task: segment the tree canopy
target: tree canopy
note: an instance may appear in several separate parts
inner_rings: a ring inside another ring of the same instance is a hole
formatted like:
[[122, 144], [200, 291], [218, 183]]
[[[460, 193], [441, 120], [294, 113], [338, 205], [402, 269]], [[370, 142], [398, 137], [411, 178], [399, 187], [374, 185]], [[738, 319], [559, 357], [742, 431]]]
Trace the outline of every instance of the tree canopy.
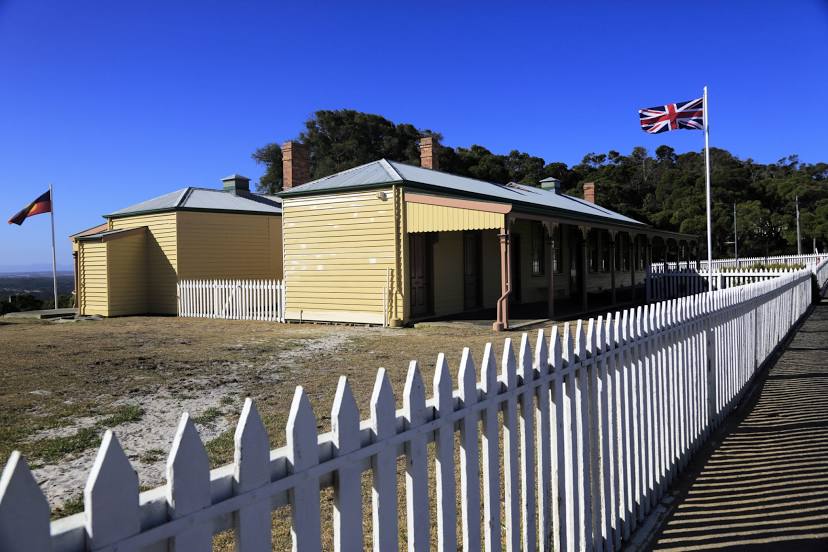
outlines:
[[[652, 155], [644, 147], [636, 147], [627, 155], [614, 151], [586, 154], [580, 163], [570, 166], [516, 150], [499, 155], [479, 144], [467, 148], [442, 146], [438, 152], [440, 169], [450, 173], [500, 183], [515, 182], [536, 186], [544, 178], [552, 176], [560, 180], [564, 193], [580, 196], [583, 182], [596, 182], [596, 202], [618, 212], [659, 228], [704, 236], [706, 230], [704, 160], [703, 151], [680, 153], [666, 145], [656, 147]], [[813, 240], [821, 251], [828, 247], [828, 163], [802, 164], [794, 154], [769, 164], [756, 163], [751, 159], [740, 159], [723, 149], [711, 148], [714, 256], [730, 256], [733, 252], [733, 207], [735, 203], [740, 256], [788, 254], [796, 251], [795, 197], [799, 197], [803, 251], [811, 251]], [[295, 137], [309, 148], [312, 178], [319, 178], [381, 158], [419, 165], [418, 139], [424, 135], [442, 136], [437, 132], [405, 123], [395, 123], [381, 116], [350, 110], [316, 111], [305, 124], [305, 130]], [[251, 157], [266, 168], [258, 184], [259, 192], [275, 193], [282, 188], [281, 150], [278, 143], [270, 143], [256, 150]]]

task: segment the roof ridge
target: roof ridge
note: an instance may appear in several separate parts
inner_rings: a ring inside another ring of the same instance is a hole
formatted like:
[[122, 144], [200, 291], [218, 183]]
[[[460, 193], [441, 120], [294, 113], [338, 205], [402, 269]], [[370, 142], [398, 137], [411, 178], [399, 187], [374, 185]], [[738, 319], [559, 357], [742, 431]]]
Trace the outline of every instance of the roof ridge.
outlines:
[[397, 180], [401, 181], [405, 179], [402, 176], [398, 171], [393, 165], [391, 161], [385, 158], [381, 158], [378, 162], [393, 180]]
[[280, 197], [284, 194], [292, 194], [295, 190], [299, 190], [303, 187], [321, 183], [328, 180], [344, 174], [349, 174], [371, 166], [378, 165], [394, 180], [405, 180], [391, 165], [388, 160], [383, 158], [372, 161], [347, 169], [330, 174], [293, 187], [287, 190], [282, 190], [276, 194]]
[[192, 192], [193, 188], [188, 186], [182, 192], [175, 204], [176, 208], [182, 207], [186, 202]]

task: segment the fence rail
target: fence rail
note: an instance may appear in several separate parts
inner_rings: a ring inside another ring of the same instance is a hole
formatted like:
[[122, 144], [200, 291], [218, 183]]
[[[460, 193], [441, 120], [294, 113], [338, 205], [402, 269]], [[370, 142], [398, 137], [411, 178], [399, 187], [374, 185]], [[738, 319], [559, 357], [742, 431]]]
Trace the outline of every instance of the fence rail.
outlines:
[[177, 284], [178, 300], [178, 314], [182, 317], [195, 317], [240, 320], [259, 320], [284, 322], [285, 286], [281, 280], [181, 280]]
[[650, 302], [671, 299], [705, 291], [712, 285], [712, 290], [721, 290], [775, 278], [781, 275], [797, 272], [793, 269], [714, 271], [711, 279], [709, 273], [689, 269], [663, 270], [647, 271], [645, 284], [647, 301]]
[[[500, 550], [502, 537], [510, 550], [617, 550], [654, 506], [703, 440], [729, 411], [760, 366], [808, 308], [811, 298], [811, 272], [803, 270], [749, 285], [639, 307], [538, 333], [534, 348], [524, 333], [517, 348], [506, 338], [499, 367], [491, 345], [484, 347], [479, 375], [469, 348], [463, 349], [455, 388], [445, 356], [438, 355], [430, 400], [416, 360], [409, 366], [400, 409], [384, 369], [377, 373], [367, 419], [362, 419], [346, 378], [341, 377], [332, 403], [331, 432], [317, 435], [317, 417], [302, 386], [295, 391], [286, 428], [287, 446], [270, 451], [266, 432], [253, 401], [246, 399], [235, 433], [235, 463], [210, 471], [204, 447], [189, 415], [182, 415], [167, 462], [167, 485], [140, 493], [136, 476], [114, 433], [106, 432], [84, 491], [85, 512], [49, 523], [48, 504], [19, 453], [13, 452], [0, 478], [0, 550], [46, 550], [63, 551], [160, 549], [209, 550], [213, 533], [232, 528], [240, 552], [271, 549], [271, 509], [290, 508], [295, 551], [321, 550], [320, 488], [334, 486], [333, 539], [337, 550], [361, 550], [364, 542], [360, 474], [370, 471], [373, 498], [369, 510], [375, 551], [397, 550], [403, 522], [409, 551], [430, 550], [429, 471], [436, 477], [436, 549], [457, 550], [455, 527], [459, 517], [463, 550]], [[405, 512], [398, 512], [397, 458], [405, 458]], [[436, 443], [434, 459], [426, 454], [430, 442]], [[455, 465], [455, 446], [459, 446], [459, 465]]]
[[[800, 265], [807, 267], [818, 264], [822, 261], [828, 258], [828, 254], [821, 254], [817, 253], [806, 255], [791, 255], [756, 257], [746, 257], [723, 259], [714, 259], [712, 263], [714, 270], [721, 268], [738, 268], [751, 267], [755, 265], [780, 264], [793, 266]], [[651, 267], [654, 271], [663, 270], [673, 270], [694, 269], [702, 271], [707, 271], [707, 260], [701, 260], [699, 261], [677, 261], [652, 263]]]
[[[657, 264], [647, 270], [645, 285], [647, 302], [660, 301], [675, 298], [705, 291], [712, 285], [712, 290], [720, 290], [774, 278], [800, 270], [795, 268], [761, 269], [757, 270], [739, 269], [728, 267], [721, 267], [713, 271], [712, 279], [708, 271], [698, 271], [692, 268], [672, 268], [663, 264]], [[816, 276], [818, 286], [822, 288], [828, 280], [828, 255], [801, 263]]]

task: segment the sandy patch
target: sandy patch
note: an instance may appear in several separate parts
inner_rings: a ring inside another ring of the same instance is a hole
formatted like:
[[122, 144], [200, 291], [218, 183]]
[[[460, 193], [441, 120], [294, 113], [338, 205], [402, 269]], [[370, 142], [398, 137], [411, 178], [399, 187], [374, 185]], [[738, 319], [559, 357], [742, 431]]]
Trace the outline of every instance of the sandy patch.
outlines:
[[[253, 381], [260, 383], [272, 383], [281, 381], [296, 368], [307, 355], [321, 355], [334, 353], [346, 346], [350, 339], [346, 335], [332, 334], [326, 336], [293, 340], [280, 352], [262, 364], [240, 363], [228, 369], [228, 374], [219, 381], [201, 378], [188, 378], [171, 387], [161, 387], [149, 394], [132, 394], [127, 398], [115, 398], [110, 406], [137, 405], [144, 410], [140, 420], [124, 423], [112, 428], [135, 469], [143, 488], [159, 486], [166, 481], [166, 460], [182, 412], [188, 412], [196, 418], [209, 409], [217, 409], [222, 413], [209, 422], [195, 424], [205, 444], [232, 427], [228, 417], [239, 412], [244, 399], [245, 383]], [[97, 449], [89, 449], [81, 453], [65, 457], [55, 464], [43, 465], [32, 472], [53, 508], [61, 506], [69, 499], [76, 497], [83, 488], [97, 453]], [[98, 426], [108, 416], [103, 416], [74, 418], [69, 425], [37, 432], [30, 437], [32, 441], [74, 435], [78, 430]], [[238, 344], [237, 348], [255, 347], [255, 343]]]
[[[298, 339], [289, 344], [294, 346], [290, 347], [274, 356], [272, 360], [266, 364], [264, 368], [269, 375], [278, 377], [282, 368], [294, 368], [298, 361], [309, 355], [326, 355], [340, 351], [345, 348], [351, 340], [348, 336], [336, 333], [319, 337], [302, 339]], [[271, 371], [269, 368], [276, 369]]]
[[[164, 387], [151, 395], [131, 396], [129, 400], [117, 401], [112, 405], [136, 404], [142, 407], [144, 412], [140, 420], [121, 424], [113, 429], [123, 448], [138, 474], [141, 486], [155, 487], [166, 480], [166, 456], [171, 446], [178, 422], [183, 412], [188, 412], [193, 416], [198, 416], [211, 407], [218, 409], [223, 413], [210, 422], [196, 425], [205, 444], [231, 427], [226, 416], [238, 407], [222, 403], [222, 399], [229, 396], [237, 406], [240, 401], [241, 383], [229, 383], [216, 386], [201, 386], [197, 389], [192, 389], [192, 397], [185, 398]], [[62, 505], [67, 500], [78, 495], [83, 488], [97, 453], [97, 449], [89, 449], [81, 453], [64, 459], [57, 463], [36, 468], [33, 473], [53, 508]], [[80, 429], [93, 427], [107, 416], [78, 418], [71, 425], [36, 433], [33, 439], [40, 439], [71, 435]], [[160, 450], [164, 454], [151, 454]]]

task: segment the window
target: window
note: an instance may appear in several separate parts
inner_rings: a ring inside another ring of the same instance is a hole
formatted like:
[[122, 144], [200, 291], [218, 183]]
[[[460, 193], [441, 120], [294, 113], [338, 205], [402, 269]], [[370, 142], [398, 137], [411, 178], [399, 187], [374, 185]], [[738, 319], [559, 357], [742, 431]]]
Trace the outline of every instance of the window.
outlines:
[[553, 269], [554, 273], [560, 273], [563, 265], [563, 254], [562, 231], [561, 224], [555, 226], [554, 242], [555, 248], [554, 250], [555, 256], [553, 260]]
[[630, 239], [630, 237], [624, 234], [618, 234], [616, 240], [616, 270], [625, 272], [630, 270], [630, 259], [632, 252], [632, 245]]
[[637, 269], [640, 271], [644, 271], [646, 262], [646, 254], [647, 246], [645, 242], [640, 244], [640, 245], [637, 249], [636, 261], [637, 265]]
[[610, 245], [610, 237], [607, 233], [602, 231], [600, 234], [599, 246], [600, 244], [600, 270], [603, 272], [610, 272], [610, 261], [611, 263], [610, 254], [611, 250]]
[[541, 222], [533, 221], [531, 227], [531, 267], [533, 276], [541, 276], [545, 274], [546, 256], [545, 230]]
[[596, 272], [599, 270], [600, 262], [599, 247], [598, 232], [594, 230], [589, 232], [588, 236], [588, 240], [589, 272]]

